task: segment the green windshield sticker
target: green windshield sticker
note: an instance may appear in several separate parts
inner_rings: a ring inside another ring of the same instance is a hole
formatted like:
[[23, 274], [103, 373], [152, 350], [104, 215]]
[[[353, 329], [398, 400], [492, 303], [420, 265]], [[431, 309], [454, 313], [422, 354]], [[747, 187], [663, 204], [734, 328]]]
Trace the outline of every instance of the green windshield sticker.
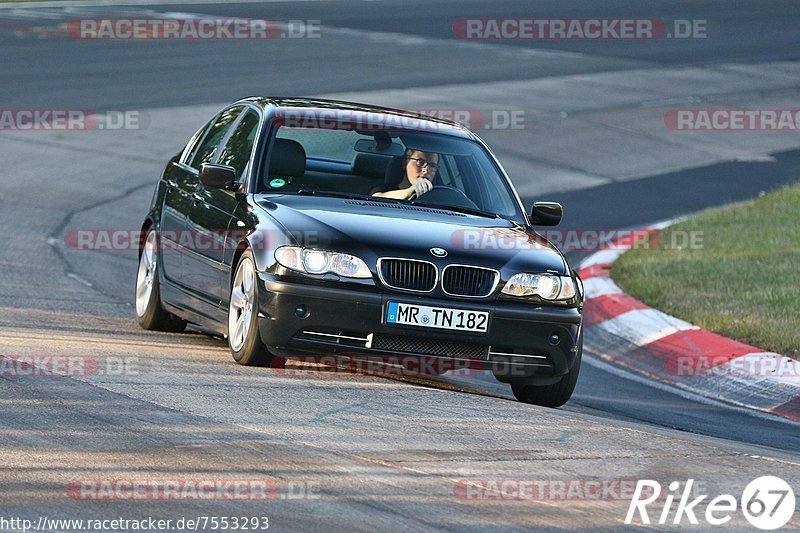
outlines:
[[286, 180], [281, 178], [277, 178], [270, 180], [269, 185], [272, 188], [280, 188], [286, 185]]

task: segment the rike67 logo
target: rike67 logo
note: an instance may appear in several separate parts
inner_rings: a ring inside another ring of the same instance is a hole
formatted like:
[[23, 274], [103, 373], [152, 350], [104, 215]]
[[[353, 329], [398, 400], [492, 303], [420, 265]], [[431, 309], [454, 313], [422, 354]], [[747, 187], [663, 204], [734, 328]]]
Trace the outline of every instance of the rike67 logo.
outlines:
[[[638, 480], [625, 520], [625, 524], [634, 523], [637, 512], [640, 523], [646, 525], [652, 524], [649, 512], [658, 512], [652, 519], [662, 526], [668, 523], [672, 514], [671, 524], [680, 525], [685, 517], [691, 525], [699, 524], [698, 515], [705, 519], [706, 523], [713, 526], [721, 526], [731, 521], [738, 508], [751, 525], [762, 530], [773, 530], [783, 527], [793, 516], [796, 503], [794, 492], [788, 483], [782, 479], [774, 476], [762, 476], [752, 481], [745, 487], [739, 500], [729, 494], [718, 495], [705, 504], [705, 512], [701, 515], [697, 507], [709, 497], [706, 493], [690, 500], [695, 495], [692, 491], [694, 480], [688, 478], [681, 492], [679, 481], [674, 481], [670, 483], [659, 514], [655, 504], [660, 502], [662, 494], [661, 483], [653, 480]], [[673, 515], [673, 504], [677, 498], [678, 502]]]

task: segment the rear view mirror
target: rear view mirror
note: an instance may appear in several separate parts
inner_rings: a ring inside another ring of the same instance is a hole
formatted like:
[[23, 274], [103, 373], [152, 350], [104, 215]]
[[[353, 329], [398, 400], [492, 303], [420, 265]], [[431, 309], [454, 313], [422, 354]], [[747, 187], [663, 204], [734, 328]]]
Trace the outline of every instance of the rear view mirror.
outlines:
[[550, 226], [555, 226], [560, 223], [563, 213], [563, 209], [560, 203], [553, 202], [534, 202], [531, 212], [531, 225]]
[[379, 154], [383, 155], [400, 156], [404, 155], [405, 149], [403, 146], [397, 143], [392, 143], [391, 138], [388, 144], [377, 139], [376, 140], [366, 139], [360, 139], [355, 143], [354, 150], [357, 152]]
[[229, 190], [235, 188], [235, 169], [229, 166], [204, 163], [201, 167], [200, 176], [201, 183], [205, 186], [216, 188]]

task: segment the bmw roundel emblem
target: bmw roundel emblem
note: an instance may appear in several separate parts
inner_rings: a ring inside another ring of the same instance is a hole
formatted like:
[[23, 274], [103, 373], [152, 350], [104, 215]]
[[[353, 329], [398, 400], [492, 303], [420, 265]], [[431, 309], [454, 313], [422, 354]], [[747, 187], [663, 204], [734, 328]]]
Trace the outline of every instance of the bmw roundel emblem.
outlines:
[[442, 248], [436, 247], [430, 249], [431, 254], [437, 257], [443, 257], [447, 256], [448, 252]]

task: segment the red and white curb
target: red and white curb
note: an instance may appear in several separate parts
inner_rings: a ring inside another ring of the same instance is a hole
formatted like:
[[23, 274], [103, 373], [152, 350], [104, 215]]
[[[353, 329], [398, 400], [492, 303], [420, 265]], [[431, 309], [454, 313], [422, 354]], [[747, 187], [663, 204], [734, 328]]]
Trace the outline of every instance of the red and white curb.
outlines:
[[579, 274], [583, 281], [585, 290], [584, 325], [592, 331], [591, 346], [600, 358], [699, 396], [800, 421], [800, 361], [754, 347], [704, 330], [694, 325], [651, 308], [622, 291], [609, 276], [612, 264], [621, 255], [651, 234], [669, 226], [673, 220], [648, 227], [626, 239], [613, 242], [601, 250], [585, 258], [580, 265]]

